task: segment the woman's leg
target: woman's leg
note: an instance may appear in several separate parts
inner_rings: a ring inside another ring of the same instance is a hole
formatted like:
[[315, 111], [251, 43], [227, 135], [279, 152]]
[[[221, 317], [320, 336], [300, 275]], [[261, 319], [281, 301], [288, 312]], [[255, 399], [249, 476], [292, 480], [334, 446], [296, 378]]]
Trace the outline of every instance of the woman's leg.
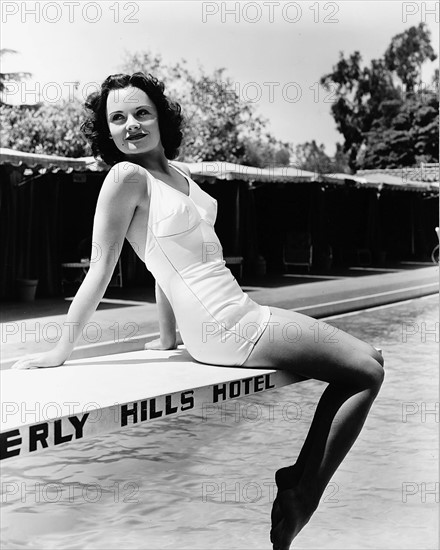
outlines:
[[244, 366], [258, 366], [289, 370], [309, 378], [325, 381], [329, 383], [319, 402], [308, 434], [295, 465], [278, 471], [276, 477], [279, 492], [272, 514], [273, 525], [272, 538], [276, 548], [289, 548], [290, 543], [310, 518], [331, 478], [353, 444], [361, 430], [371, 406], [381, 386], [384, 374], [382, 357], [373, 347], [342, 331], [337, 330], [322, 322], [292, 311], [271, 307], [271, 324], [262, 336]]

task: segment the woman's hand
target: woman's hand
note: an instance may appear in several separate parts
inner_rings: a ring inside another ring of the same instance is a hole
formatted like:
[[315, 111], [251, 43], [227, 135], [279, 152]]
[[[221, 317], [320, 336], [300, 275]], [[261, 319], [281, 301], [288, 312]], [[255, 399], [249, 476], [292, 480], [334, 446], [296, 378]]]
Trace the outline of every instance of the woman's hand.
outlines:
[[160, 350], [169, 350], [176, 349], [178, 345], [183, 344], [183, 342], [180, 335], [176, 335], [174, 342], [166, 343], [162, 343], [161, 337], [146, 343], [143, 349]]
[[56, 367], [61, 365], [69, 358], [65, 355], [56, 350], [51, 350], [51, 351], [36, 355], [27, 356], [21, 359], [12, 365], [11, 369], [21, 370], [39, 368]]

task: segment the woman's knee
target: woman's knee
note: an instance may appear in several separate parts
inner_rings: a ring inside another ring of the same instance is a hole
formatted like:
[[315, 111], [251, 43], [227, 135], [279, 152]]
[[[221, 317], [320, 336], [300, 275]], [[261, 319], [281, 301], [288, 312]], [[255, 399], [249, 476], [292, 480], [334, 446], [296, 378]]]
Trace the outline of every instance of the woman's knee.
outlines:
[[363, 362], [363, 371], [366, 376], [367, 382], [369, 387], [378, 391], [382, 385], [384, 380], [385, 372], [383, 366], [383, 359], [379, 353], [379, 355], [382, 361], [377, 360], [377, 358], [372, 356], [368, 356], [364, 357]]
[[380, 350], [371, 346], [371, 356], [380, 364], [383, 369], [384, 366], [384, 359], [382, 354], [382, 350]]

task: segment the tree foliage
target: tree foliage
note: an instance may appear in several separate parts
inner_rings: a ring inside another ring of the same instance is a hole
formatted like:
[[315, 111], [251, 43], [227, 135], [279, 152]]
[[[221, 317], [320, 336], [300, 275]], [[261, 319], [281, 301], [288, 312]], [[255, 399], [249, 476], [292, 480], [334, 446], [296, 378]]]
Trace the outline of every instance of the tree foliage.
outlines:
[[[18, 72], [6, 73], [0, 72], [0, 93], [3, 93], [5, 91], [6, 87], [5, 83], [9, 81], [19, 81], [32, 76], [32, 74], [28, 72]], [[2, 48], [0, 51], [0, 58], [7, 54], [14, 54], [18, 53], [17, 51], [12, 49]]]
[[295, 150], [296, 166], [301, 169], [311, 171], [317, 173], [344, 173], [349, 171], [346, 153], [344, 154], [342, 145], [339, 143], [336, 144], [336, 152], [333, 158], [329, 157], [325, 152], [325, 148], [324, 144], [318, 145], [315, 140], [314, 140], [296, 146]]
[[430, 33], [428, 29], [427, 30], [422, 22], [418, 27], [412, 27], [402, 33], [395, 36], [392, 40], [384, 55], [384, 60], [387, 68], [391, 71], [395, 71], [397, 75], [403, 83], [407, 92], [412, 92], [416, 86], [421, 84], [420, 78], [421, 74], [421, 67], [426, 60], [434, 61], [437, 57], [430, 43]]
[[[2, 147], [10, 148], [21, 151], [42, 154], [77, 157], [90, 154], [87, 143], [79, 131], [79, 125], [83, 115], [82, 103], [76, 98], [70, 101], [63, 100], [56, 103], [38, 103], [34, 105], [11, 105], [0, 102], [0, 140]], [[0, 92], [5, 91], [7, 81], [20, 81], [33, 75], [27, 72], [14, 72], [12, 73], [0, 73]], [[16, 50], [0, 49], [0, 57], [6, 54], [16, 54]]]
[[435, 73], [431, 90], [421, 85], [421, 67], [426, 60], [434, 60], [436, 56], [430, 44], [430, 33], [421, 22], [418, 27], [413, 27], [394, 37], [382, 58], [371, 61], [370, 67], [361, 68], [361, 55], [357, 50], [347, 58], [340, 51], [340, 58], [332, 72], [323, 76], [320, 81], [326, 89], [333, 89], [336, 99], [331, 108], [338, 129], [345, 138], [343, 149], [348, 156], [349, 167], [353, 170], [360, 168], [409, 166], [424, 161], [438, 161], [438, 101], [435, 91], [438, 87], [438, 71]]
[[86, 156], [90, 155], [90, 149], [85, 139], [79, 131], [80, 124], [84, 113], [82, 103], [75, 98], [69, 101], [65, 100], [53, 104], [45, 103], [30, 107], [11, 106], [4, 104], [0, 106], [0, 139], [3, 147], [10, 148], [21, 151], [42, 154], [76, 157]]
[[434, 93], [429, 93], [424, 96], [420, 94], [412, 94], [403, 102], [396, 100], [382, 102], [380, 116], [375, 120], [367, 134], [365, 151], [361, 166], [368, 168], [376, 167], [391, 168], [416, 165], [422, 162], [432, 162], [438, 160], [439, 139], [438, 134], [438, 100]]

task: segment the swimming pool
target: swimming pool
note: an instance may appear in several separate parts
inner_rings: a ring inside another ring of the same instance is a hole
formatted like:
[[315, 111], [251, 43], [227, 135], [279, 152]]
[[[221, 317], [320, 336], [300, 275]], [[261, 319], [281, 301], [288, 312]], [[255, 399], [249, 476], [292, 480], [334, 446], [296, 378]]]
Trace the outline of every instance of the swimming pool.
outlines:
[[[314, 407], [326, 384], [314, 381], [307, 382], [224, 404], [223, 408], [153, 423], [77, 443], [37, 456], [8, 461], [2, 466], [2, 543], [4, 548], [57, 549], [213, 549], [269, 549], [270, 510], [274, 496], [273, 472], [296, 457], [309, 426]], [[361, 548], [390, 549], [437, 548], [438, 476], [438, 296], [431, 296], [383, 308], [361, 312], [326, 320], [329, 324], [353, 334], [383, 349], [386, 362], [386, 379], [360, 437], [327, 488], [317, 512], [296, 540], [296, 547], [318, 549]]]

